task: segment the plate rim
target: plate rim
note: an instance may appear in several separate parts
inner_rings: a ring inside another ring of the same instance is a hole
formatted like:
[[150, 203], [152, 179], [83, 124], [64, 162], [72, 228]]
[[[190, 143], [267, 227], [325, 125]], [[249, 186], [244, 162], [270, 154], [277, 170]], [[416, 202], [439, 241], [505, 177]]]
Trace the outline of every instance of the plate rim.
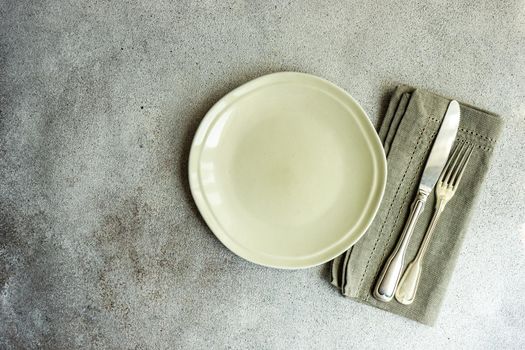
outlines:
[[[359, 241], [366, 233], [377, 214], [385, 192], [387, 177], [387, 164], [385, 152], [378, 134], [367, 114], [358, 102], [346, 91], [335, 84], [323, 78], [306, 73], [286, 71], [263, 75], [240, 85], [223, 96], [208, 110], [200, 122], [192, 140], [188, 162], [188, 175], [191, 194], [200, 214], [206, 223], [208, 227], [221, 243], [238, 256], [253, 263], [264, 266], [281, 269], [303, 269], [320, 265], [329, 261], [342, 254]], [[355, 118], [362, 119], [364, 128], [369, 130], [362, 136], [372, 144], [372, 153], [377, 155], [378, 170], [376, 174], [378, 189], [377, 199], [370, 207], [370, 216], [363, 226], [362, 231], [356, 237], [345, 244], [340, 244], [343, 248], [335, 249], [336, 253], [329, 254], [329, 258], [324, 257], [318, 261], [300, 264], [277, 264], [267, 261], [263, 261], [238, 251], [241, 247], [232, 240], [214, 217], [212, 208], [206, 202], [200, 185], [199, 176], [198, 158], [204, 149], [202, 145], [210, 128], [215, 120], [220, 117], [220, 111], [224, 104], [231, 105], [230, 99], [243, 90], [243, 94], [264, 85], [264, 80], [270, 80], [269, 85], [273, 84], [270, 79], [274, 78], [293, 81], [294, 77], [296, 78], [317, 80], [344, 95], [353, 105], [361, 115]]]

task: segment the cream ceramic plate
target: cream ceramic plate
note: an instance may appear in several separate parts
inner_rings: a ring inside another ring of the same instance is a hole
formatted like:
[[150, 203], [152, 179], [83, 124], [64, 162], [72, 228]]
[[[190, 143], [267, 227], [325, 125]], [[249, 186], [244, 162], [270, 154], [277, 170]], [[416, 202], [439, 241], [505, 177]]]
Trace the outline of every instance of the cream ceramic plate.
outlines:
[[365, 112], [350, 95], [330, 82], [311, 75], [285, 72], [267, 75], [251, 81], [229, 93], [213, 106], [201, 123], [193, 141], [189, 163], [189, 174], [192, 194], [203, 217], [213, 232], [223, 244], [239, 256], [258, 264], [281, 268], [302, 268], [321, 264], [343, 253], [362, 236], [375, 215], [384, 191], [386, 178], [386, 159], [379, 139]]

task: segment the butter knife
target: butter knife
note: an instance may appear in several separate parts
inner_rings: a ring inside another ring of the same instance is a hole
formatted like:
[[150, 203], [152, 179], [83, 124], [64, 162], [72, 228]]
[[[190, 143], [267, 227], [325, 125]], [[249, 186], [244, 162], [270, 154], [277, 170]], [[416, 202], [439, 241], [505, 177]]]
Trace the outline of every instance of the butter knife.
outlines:
[[404, 265], [404, 260], [407, 248], [418, 219], [423, 210], [428, 197], [432, 191], [445, 165], [457, 134], [460, 118], [460, 107], [458, 101], [452, 100], [449, 104], [428, 158], [421, 178], [417, 194], [412, 204], [411, 211], [400, 238], [384, 266], [373, 292], [374, 297], [380, 301], [389, 302], [393, 297], [401, 276]]

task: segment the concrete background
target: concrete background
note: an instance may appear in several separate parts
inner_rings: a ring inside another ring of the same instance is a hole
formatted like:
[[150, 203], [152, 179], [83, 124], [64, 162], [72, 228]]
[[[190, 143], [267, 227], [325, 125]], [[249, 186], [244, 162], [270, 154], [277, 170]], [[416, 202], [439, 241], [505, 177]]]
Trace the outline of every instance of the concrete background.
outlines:
[[[257, 349], [414, 348], [496, 349], [525, 347], [525, 145], [525, 4], [524, 0], [496, 1], [133, 1], [6, 1], [0, 2], [0, 174], [1, 286], [0, 348]], [[346, 299], [328, 284], [327, 266], [297, 271], [281, 271], [253, 265], [234, 256], [211, 234], [197, 212], [187, 188], [186, 165], [191, 138], [207, 109], [227, 91], [259, 75], [284, 70], [302, 71], [322, 76], [349, 91], [363, 106], [377, 126], [394, 85], [407, 82], [502, 114], [506, 127], [472, 222], [437, 325], [433, 329]]]

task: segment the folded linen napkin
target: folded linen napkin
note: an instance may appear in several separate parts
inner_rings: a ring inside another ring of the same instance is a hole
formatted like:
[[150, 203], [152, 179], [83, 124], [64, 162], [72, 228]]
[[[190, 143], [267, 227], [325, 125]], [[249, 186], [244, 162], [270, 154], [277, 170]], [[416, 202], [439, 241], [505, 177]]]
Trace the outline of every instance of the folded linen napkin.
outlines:
[[[498, 115], [461, 103], [461, 120], [456, 142], [466, 142], [474, 145], [474, 151], [455, 195], [445, 209], [437, 226], [424, 259], [420, 283], [414, 302], [410, 305], [402, 305], [394, 299], [387, 303], [375, 300], [372, 292], [383, 265], [393, 249], [403, 229], [431, 147], [450, 100], [427, 91], [406, 86], [398, 86], [393, 95], [379, 133], [387, 156], [388, 174], [384, 197], [374, 221], [363, 238], [345, 253], [332, 261], [332, 284], [340, 288], [343, 295], [365, 303], [429, 325], [434, 324], [466, 231], [467, 224], [488, 168], [494, 145], [501, 131], [502, 121]], [[434, 208], [436, 194], [433, 190], [413, 234], [405, 260], [406, 265], [413, 260], [429, 224]]]

